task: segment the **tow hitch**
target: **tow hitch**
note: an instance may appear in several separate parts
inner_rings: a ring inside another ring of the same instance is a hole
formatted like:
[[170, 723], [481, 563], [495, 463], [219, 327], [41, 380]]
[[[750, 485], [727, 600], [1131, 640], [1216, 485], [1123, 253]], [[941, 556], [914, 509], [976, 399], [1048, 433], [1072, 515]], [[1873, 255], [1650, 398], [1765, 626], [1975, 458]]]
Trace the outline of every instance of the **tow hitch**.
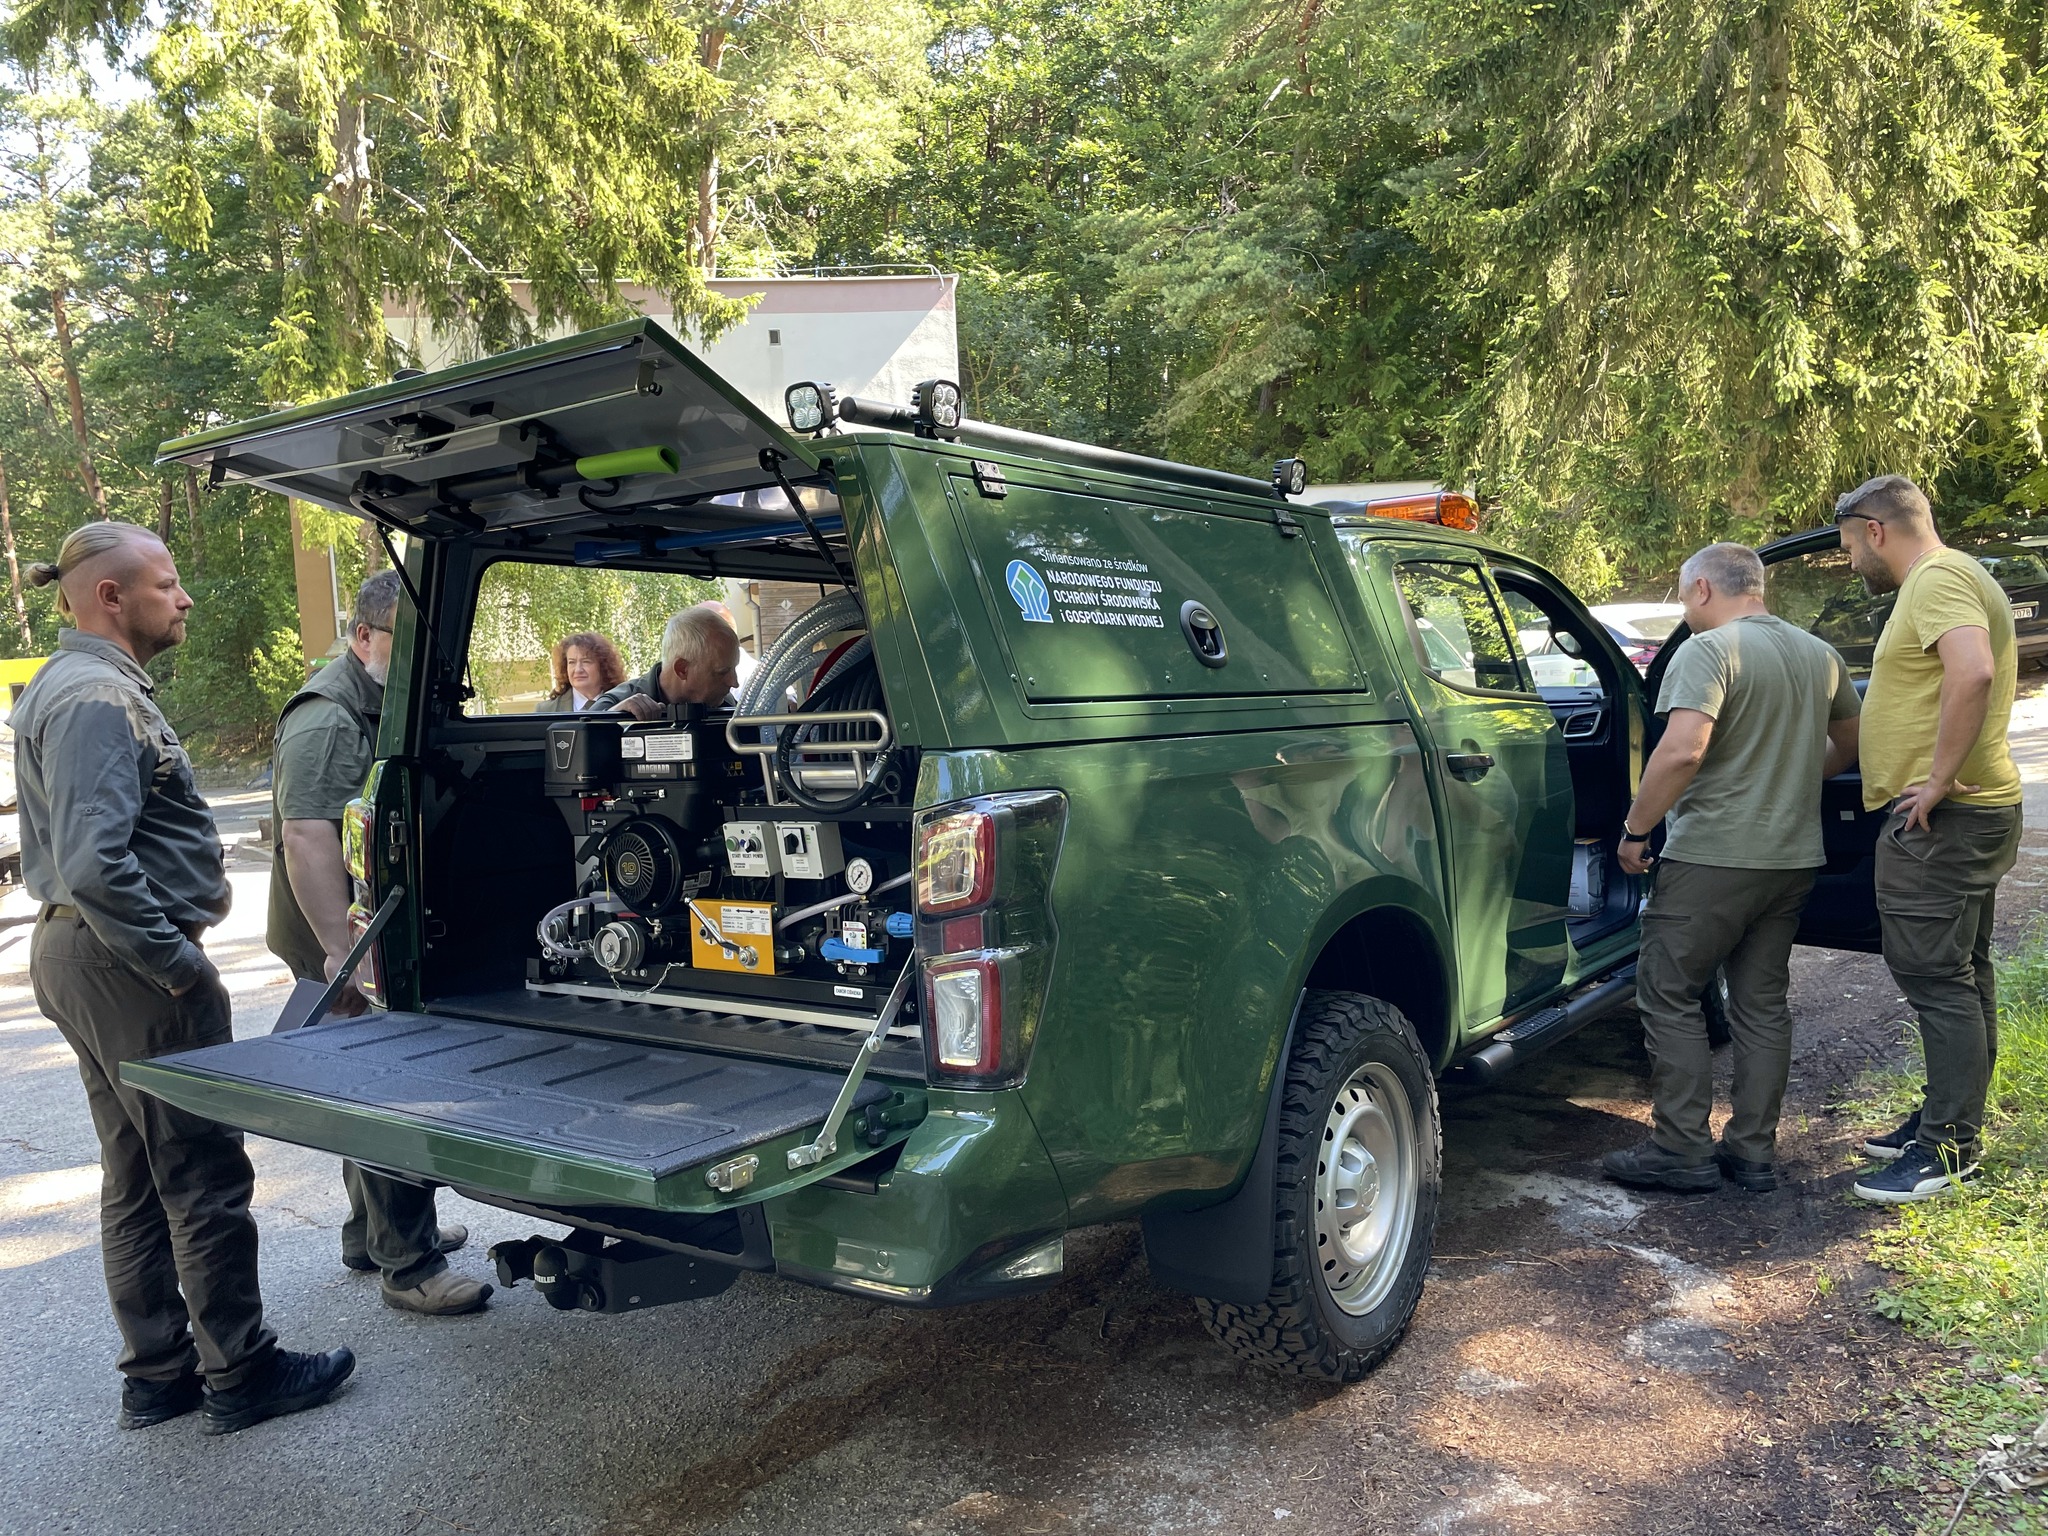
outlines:
[[558, 1310], [622, 1313], [716, 1295], [734, 1284], [739, 1270], [628, 1240], [608, 1239], [594, 1232], [577, 1230], [560, 1239], [536, 1237], [493, 1245], [489, 1252], [501, 1284], [509, 1289], [526, 1279]]

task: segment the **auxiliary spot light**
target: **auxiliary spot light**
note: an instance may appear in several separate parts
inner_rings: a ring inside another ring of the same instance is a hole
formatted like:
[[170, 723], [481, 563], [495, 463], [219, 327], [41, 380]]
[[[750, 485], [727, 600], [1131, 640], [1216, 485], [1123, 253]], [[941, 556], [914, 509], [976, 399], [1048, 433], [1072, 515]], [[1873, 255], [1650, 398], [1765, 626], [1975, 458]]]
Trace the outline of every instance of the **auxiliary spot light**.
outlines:
[[955, 381], [935, 378], [918, 384], [914, 392], [915, 429], [920, 436], [946, 438], [957, 435], [963, 415], [961, 388]]
[[785, 392], [785, 412], [791, 426], [797, 432], [820, 433], [838, 417], [838, 400], [835, 386], [826, 382], [804, 381], [789, 386]]
[[1304, 460], [1299, 457], [1279, 460], [1274, 466], [1272, 481], [1275, 491], [1282, 496], [1299, 496], [1305, 492], [1308, 482], [1308, 469]]

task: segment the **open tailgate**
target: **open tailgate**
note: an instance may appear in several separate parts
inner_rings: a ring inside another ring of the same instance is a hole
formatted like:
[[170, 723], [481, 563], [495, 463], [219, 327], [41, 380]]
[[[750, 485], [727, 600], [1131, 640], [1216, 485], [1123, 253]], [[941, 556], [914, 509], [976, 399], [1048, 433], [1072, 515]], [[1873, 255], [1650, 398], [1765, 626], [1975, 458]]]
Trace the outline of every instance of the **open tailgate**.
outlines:
[[[845, 1079], [844, 1072], [506, 1024], [394, 1011], [122, 1064], [122, 1080], [197, 1114], [273, 1138], [333, 1152], [377, 1167], [548, 1205], [621, 1205], [698, 1213], [758, 1201], [809, 1184], [902, 1139], [922, 1115], [923, 1093], [904, 1084], [862, 1083], [832, 1156], [793, 1173], [787, 1153], [816, 1135]], [[710, 1187], [706, 1170], [749, 1153], [760, 1160], [750, 1183], [728, 1194]]]

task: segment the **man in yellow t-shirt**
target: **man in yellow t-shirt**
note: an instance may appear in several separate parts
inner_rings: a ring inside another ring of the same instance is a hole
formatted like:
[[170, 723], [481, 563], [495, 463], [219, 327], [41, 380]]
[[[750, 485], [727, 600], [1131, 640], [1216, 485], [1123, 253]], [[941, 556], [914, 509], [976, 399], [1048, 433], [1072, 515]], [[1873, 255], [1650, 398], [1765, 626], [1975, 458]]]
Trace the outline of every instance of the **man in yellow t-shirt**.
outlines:
[[1940, 542], [1926, 496], [1904, 476], [1884, 476], [1866, 482], [1837, 501], [1836, 518], [1852, 567], [1873, 592], [1897, 591], [1897, 602], [1877, 644], [1862, 717], [1860, 754], [1865, 809], [1891, 808], [1876, 855], [1876, 889], [1886, 963], [1919, 1016], [1927, 1078], [1922, 1108], [1894, 1132], [1865, 1142], [1865, 1152], [1887, 1164], [1856, 1181], [1854, 1194], [1887, 1205], [1927, 1199], [1953, 1190], [1977, 1172], [1978, 1142], [1997, 1045], [1996, 985], [1990, 950], [1997, 885], [2016, 860], [2021, 828], [2021, 782], [2006, 742], [2017, 671], [2013, 620], [2005, 592], [1977, 560]]

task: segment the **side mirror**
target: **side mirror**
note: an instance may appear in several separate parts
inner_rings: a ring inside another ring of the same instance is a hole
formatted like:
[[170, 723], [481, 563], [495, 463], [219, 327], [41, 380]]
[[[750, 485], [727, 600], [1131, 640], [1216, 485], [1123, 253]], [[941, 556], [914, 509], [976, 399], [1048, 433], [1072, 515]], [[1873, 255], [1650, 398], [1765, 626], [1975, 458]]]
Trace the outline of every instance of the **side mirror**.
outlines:
[[1583, 659], [1585, 650], [1577, 636], [1568, 631], [1557, 630], [1552, 633], [1552, 641], [1560, 651], [1574, 658]]

